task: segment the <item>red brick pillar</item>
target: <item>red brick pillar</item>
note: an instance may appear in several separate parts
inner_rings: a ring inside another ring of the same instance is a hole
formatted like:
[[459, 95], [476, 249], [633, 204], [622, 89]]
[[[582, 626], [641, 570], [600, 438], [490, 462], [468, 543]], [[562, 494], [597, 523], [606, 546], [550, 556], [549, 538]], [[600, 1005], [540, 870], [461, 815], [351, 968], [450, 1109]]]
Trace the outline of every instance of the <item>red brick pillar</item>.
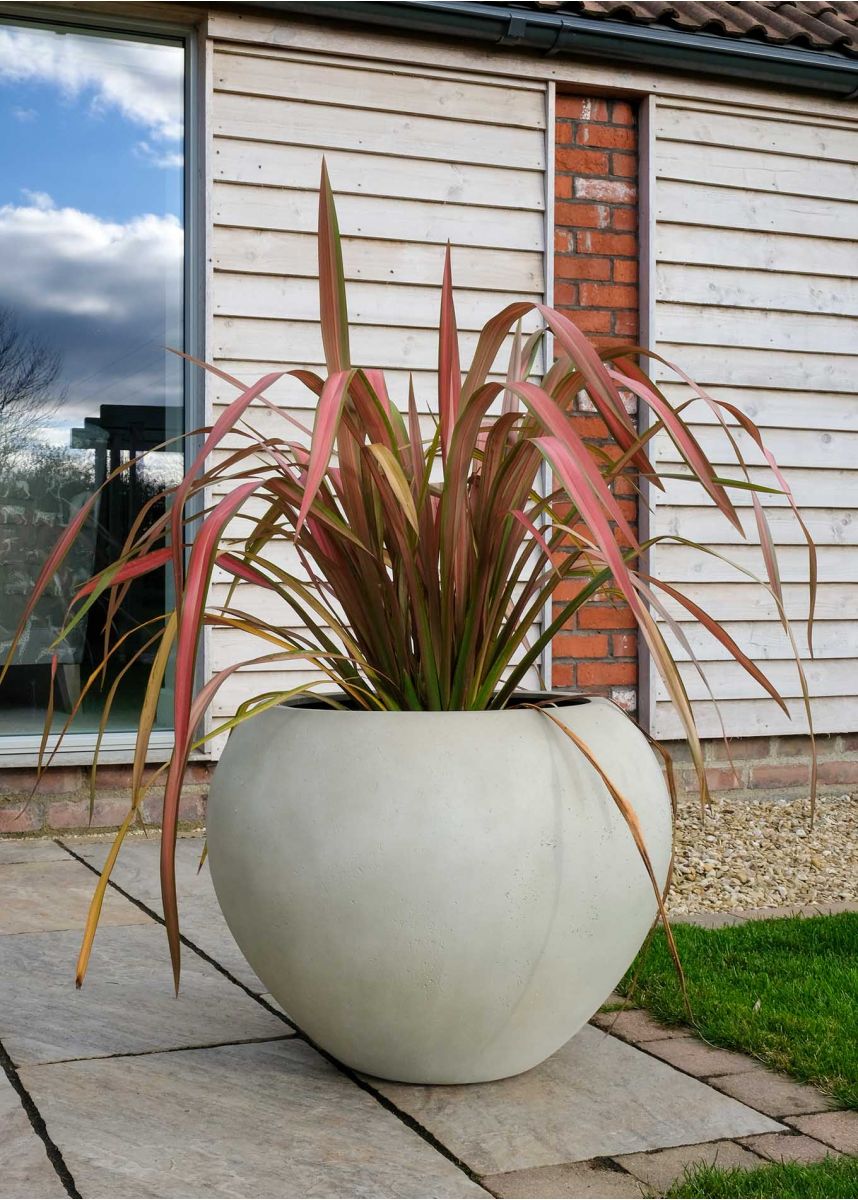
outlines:
[[[610, 98], [558, 95], [556, 105], [555, 217], [555, 304], [599, 345], [636, 342], [638, 335], [638, 294], [637, 111], [629, 102]], [[553, 685], [610, 696], [628, 710], [637, 708], [637, 642], [633, 619], [627, 607], [607, 600], [588, 603], [553, 643]], [[600, 418], [579, 401], [575, 417], [580, 433], [589, 441], [607, 445], [606, 430]], [[634, 527], [638, 515], [634, 488], [627, 480], [615, 485], [626, 515]], [[564, 590], [555, 593], [556, 612], [562, 605]]]

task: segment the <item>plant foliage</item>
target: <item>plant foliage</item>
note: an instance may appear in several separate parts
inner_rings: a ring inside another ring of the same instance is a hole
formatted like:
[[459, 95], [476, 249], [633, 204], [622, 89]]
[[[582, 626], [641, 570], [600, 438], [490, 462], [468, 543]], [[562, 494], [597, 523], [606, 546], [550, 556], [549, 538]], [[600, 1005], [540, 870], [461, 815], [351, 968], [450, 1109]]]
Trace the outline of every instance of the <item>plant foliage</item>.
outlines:
[[[675, 408], [637, 364], [646, 351], [636, 346], [598, 352], [569, 318], [549, 306], [513, 303], [484, 325], [466, 374], [460, 364], [449, 246], [444, 267], [439, 326], [438, 393], [430, 414], [420, 411], [414, 394], [392, 398], [382, 371], [352, 362], [340, 239], [331, 187], [323, 164], [318, 228], [321, 325], [327, 373], [288, 371], [317, 397], [312, 432], [266, 395], [282, 373], [268, 374], [249, 388], [212, 365], [197, 364], [235, 386], [237, 395], [208, 430], [181, 483], [166, 491], [167, 511], [141, 513], [116, 561], [87, 584], [71, 601], [68, 629], [79, 621], [97, 597], [107, 595], [104, 656], [114, 649], [113, 624], [129, 588], [145, 573], [168, 565], [174, 582], [175, 608], [153, 624], [144, 651], [156, 647], [140, 717], [129, 812], [94, 897], [77, 975], [83, 976], [110, 868], [151, 782], [166, 772], [161, 868], [164, 909], [176, 981], [180, 965], [174, 853], [182, 781], [189, 755], [204, 742], [315, 684], [258, 695], [205, 737], [198, 731], [219, 689], [241, 666], [301, 662], [363, 709], [454, 710], [504, 708], [551, 640], [589, 600], [610, 597], [627, 604], [682, 721], [705, 789], [700, 743], [686, 689], [661, 629], [666, 626], [695, 662], [681, 626], [665, 605], [666, 598], [688, 611], [782, 708], [785, 703], [761, 670], [707, 613], [647, 569], [649, 548], [664, 536], [640, 543], [611, 487], [623, 478], [661, 489], [667, 477], [692, 481], [742, 537], [744, 533], [730, 490], [750, 490], [757, 538], [763, 548], [768, 588], [790, 639], [772, 539], [758, 492], [785, 494], [806, 535], [788, 486], [752, 421], [734, 406], [713, 398], [687, 378], [689, 400]], [[206, 626], [257, 637], [262, 654], [217, 672], [197, 691], [195, 684], [201, 640]], [[720, 478], [682, 413], [696, 399], [714, 412], [737, 464], [737, 479]], [[174, 751], [166, 767], [147, 777], [144, 768], [157, 702], [170, 661], [174, 666]], [[584, 443], [571, 416], [579, 394], [585, 394], [608, 430], [610, 451]], [[46, 564], [22, 619], [22, 627], [84, 523], [95, 496], [71, 523]], [[735, 434], [739, 428], [762, 450], [773, 474], [772, 488], [753, 484]], [[673, 474], [656, 469], [648, 454], [649, 442], [664, 429], [680, 454], [682, 468]], [[544, 332], [552, 336], [556, 359], [540, 382], [532, 374]], [[233, 581], [223, 605], [208, 603], [216, 569]], [[631, 396], [650, 413], [649, 426], [639, 433], [623, 399]], [[564, 599], [540, 633], [536, 624], [562, 583]], [[520, 323], [535, 307], [545, 329], [524, 338]], [[256, 587], [273, 601], [254, 613], [245, 597]], [[506, 377], [493, 376], [497, 357], [511, 343]], [[83, 690], [98, 686], [104, 673], [97, 669]], [[814, 550], [808, 535], [811, 582], [815, 580]], [[266, 615], [285, 610], [289, 622]], [[623, 810], [634, 831], [633, 809]]]

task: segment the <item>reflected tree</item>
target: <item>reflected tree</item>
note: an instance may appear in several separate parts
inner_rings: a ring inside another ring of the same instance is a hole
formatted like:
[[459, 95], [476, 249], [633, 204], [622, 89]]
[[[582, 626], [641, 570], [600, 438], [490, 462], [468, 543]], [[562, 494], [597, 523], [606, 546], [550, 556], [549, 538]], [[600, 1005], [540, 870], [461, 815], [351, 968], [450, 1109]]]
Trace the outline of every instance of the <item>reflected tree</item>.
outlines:
[[62, 355], [49, 347], [36, 336], [22, 329], [12, 310], [0, 308], [0, 459], [13, 454], [32, 439], [34, 429], [53, 415], [63, 401], [64, 389], [58, 385], [62, 364]]

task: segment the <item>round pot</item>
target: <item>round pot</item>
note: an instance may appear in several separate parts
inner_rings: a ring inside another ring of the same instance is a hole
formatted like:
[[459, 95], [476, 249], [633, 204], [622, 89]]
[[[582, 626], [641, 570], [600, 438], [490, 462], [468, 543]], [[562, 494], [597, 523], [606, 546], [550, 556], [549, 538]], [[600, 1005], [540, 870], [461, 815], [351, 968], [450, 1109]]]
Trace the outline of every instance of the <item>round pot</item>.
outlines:
[[[280, 706], [234, 729], [213, 778], [208, 804], [209, 859], [216, 893], [228, 924], [250, 964], [296, 1024], [323, 1048], [350, 1067], [371, 1075], [413, 1083], [455, 1084], [503, 1078], [532, 1068], [570, 1039], [605, 999], [631, 963], [658, 911], [653, 891], [627, 825], [601, 779], [579, 748], [543, 714], [528, 708], [481, 712], [369, 712]], [[671, 853], [672, 812], [660, 765], [644, 736], [615, 705], [601, 698], [549, 710], [587, 744], [607, 775], [637, 813], [658, 880], [665, 882]]]

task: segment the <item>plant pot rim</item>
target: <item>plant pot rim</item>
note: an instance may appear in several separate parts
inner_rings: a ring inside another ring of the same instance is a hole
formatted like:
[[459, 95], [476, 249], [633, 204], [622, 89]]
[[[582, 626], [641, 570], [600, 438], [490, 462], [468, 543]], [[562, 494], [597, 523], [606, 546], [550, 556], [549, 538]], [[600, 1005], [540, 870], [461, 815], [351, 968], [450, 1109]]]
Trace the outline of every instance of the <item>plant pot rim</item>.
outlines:
[[[291, 710], [374, 716], [473, 716], [521, 711], [534, 707], [569, 707], [587, 704], [606, 698], [565, 692], [523, 690], [514, 692], [505, 708], [426, 710], [367, 709], [360, 706], [345, 692], [333, 691], [294, 697], [277, 705], [275, 711]], [[337, 707], [327, 702], [328, 698], [333, 700]]]

